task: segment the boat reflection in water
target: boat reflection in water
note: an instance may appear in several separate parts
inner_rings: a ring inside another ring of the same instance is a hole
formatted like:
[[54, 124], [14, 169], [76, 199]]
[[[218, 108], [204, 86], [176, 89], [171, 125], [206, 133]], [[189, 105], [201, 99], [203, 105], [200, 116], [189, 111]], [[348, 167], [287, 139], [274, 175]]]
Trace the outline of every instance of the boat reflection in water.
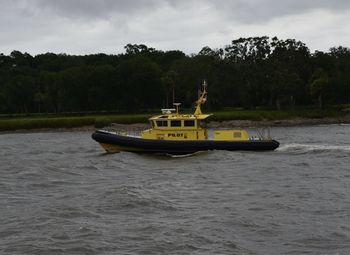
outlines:
[[206, 102], [207, 94], [205, 81], [202, 90], [196, 104], [196, 108], [194, 114], [183, 114], [179, 113], [179, 103], [174, 103], [175, 109], [162, 109], [162, 115], [151, 117], [149, 120], [151, 125], [150, 129], [144, 130], [138, 135], [113, 129], [104, 129], [98, 130], [92, 134], [92, 138], [99, 143], [108, 152], [113, 153], [122, 151], [146, 153], [160, 153], [181, 155], [182, 154], [189, 154], [200, 151], [215, 150], [226, 150], [230, 151], [237, 150], [246, 150], [257, 151], [274, 150], [279, 147], [279, 143], [275, 140], [271, 139], [269, 135], [266, 136], [260, 133], [256, 136], [250, 136], [247, 130], [242, 129], [224, 130], [214, 130], [212, 139], [208, 137], [208, 132], [206, 128], [202, 127], [201, 122], [213, 114], [203, 114], [200, 107]]

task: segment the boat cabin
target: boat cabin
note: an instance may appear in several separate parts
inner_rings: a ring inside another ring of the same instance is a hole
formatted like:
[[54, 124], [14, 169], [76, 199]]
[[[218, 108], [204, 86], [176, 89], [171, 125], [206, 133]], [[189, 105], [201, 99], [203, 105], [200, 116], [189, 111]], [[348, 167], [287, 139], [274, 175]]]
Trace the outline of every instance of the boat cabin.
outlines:
[[162, 115], [152, 117], [149, 120], [152, 128], [144, 131], [142, 134], [142, 137], [148, 139], [155, 139], [178, 140], [204, 140], [208, 138], [206, 129], [202, 128], [201, 121], [205, 119], [211, 115], [207, 114], [203, 114], [199, 115], [191, 114], [178, 114], [178, 108], [179, 104], [177, 104], [177, 110], [173, 109], [162, 109]]

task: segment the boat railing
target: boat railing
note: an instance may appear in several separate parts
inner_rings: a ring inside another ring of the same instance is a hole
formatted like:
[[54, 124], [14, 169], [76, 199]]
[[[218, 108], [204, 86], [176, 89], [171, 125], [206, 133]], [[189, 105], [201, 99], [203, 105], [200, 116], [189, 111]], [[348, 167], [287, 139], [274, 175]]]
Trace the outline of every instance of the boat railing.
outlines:
[[142, 132], [148, 128], [143, 127], [139, 127], [123, 125], [112, 123], [112, 124], [108, 126], [103, 128], [102, 130], [106, 132], [112, 133], [118, 135], [136, 137], [140, 137], [142, 136]]
[[256, 129], [257, 134], [260, 139], [263, 140], [272, 140], [271, 135], [270, 128], [268, 127], [262, 127], [264, 128], [260, 128]]

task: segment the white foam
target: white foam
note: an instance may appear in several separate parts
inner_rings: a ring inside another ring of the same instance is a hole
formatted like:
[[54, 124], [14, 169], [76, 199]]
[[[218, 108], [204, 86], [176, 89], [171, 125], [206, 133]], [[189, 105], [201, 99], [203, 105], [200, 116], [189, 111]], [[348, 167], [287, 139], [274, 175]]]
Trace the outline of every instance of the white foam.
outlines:
[[200, 151], [196, 152], [187, 154], [182, 154], [178, 155], [174, 154], [165, 154], [165, 155], [170, 157], [173, 158], [184, 158], [189, 157], [203, 153], [206, 153], [202, 151]]
[[277, 149], [277, 151], [288, 152], [316, 152], [335, 151], [350, 152], [350, 145], [338, 145], [318, 144], [304, 144], [293, 143], [289, 144], [284, 144]]

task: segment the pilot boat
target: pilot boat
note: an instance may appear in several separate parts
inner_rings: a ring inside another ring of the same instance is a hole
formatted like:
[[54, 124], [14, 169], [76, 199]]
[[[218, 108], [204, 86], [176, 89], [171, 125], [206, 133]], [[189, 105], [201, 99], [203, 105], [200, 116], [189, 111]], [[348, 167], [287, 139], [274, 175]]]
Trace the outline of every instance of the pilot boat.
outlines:
[[242, 129], [220, 130], [213, 130], [211, 139], [209, 138], [207, 129], [203, 127], [202, 122], [213, 114], [202, 114], [201, 106], [206, 102], [207, 96], [206, 85], [204, 81], [203, 88], [197, 101], [195, 110], [193, 114], [183, 114], [179, 113], [179, 103], [174, 103], [175, 109], [162, 109], [162, 114], [150, 118], [151, 129], [143, 130], [138, 136], [127, 132], [107, 128], [95, 131], [91, 137], [100, 144], [108, 153], [112, 153], [124, 151], [142, 153], [150, 153], [173, 154], [178, 155], [196, 153], [194, 152], [213, 150], [222, 150], [233, 151], [237, 150], [260, 151], [274, 150], [279, 147], [279, 142], [263, 135], [254, 136], [250, 136], [247, 130]]

